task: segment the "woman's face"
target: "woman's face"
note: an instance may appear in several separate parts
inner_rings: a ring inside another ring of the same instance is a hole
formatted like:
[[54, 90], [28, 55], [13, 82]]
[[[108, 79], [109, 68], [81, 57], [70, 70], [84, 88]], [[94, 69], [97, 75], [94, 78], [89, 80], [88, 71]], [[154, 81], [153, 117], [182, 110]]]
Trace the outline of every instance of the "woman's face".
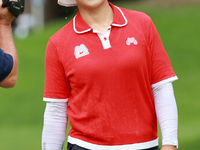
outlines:
[[77, 4], [80, 10], [81, 9], [87, 9], [85, 10], [89, 9], [87, 10], [99, 8], [100, 6], [107, 3], [109, 1], [105, 0], [76, 0]]

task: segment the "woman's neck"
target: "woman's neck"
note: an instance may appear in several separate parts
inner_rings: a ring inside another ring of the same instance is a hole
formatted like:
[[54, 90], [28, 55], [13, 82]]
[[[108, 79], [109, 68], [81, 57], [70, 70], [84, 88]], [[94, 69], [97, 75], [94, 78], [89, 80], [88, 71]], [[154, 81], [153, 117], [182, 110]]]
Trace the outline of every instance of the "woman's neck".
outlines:
[[92, 9], [87, 9], [79, 8], [80, 15], [82, 16], [82, 17], [92, 28], [101, 32], [105, 31], [106, 28], [110, 26], [110, 25], [113, 21], [113, 11], [108, 2], [104, 2], [106, 3], [103, 3], [100, 7]]

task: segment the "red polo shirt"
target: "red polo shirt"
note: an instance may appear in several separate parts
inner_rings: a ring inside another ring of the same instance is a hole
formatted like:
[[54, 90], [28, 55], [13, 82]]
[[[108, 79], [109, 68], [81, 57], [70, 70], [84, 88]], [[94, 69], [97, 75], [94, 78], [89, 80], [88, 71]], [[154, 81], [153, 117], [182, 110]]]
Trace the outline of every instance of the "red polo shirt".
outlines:
[[46, 51], [45, 66], [45, 82], [44, 101], [68, 101], [69, 105], [67, 110], [67, 114], [70, 120], [70, 124], [72, 128], [69, 133], [69, 142], [90, 149], [106, 149], [104, 150], [113, 149], [140, 149], [152, 147], [157, 145], [157, 122], [151, 86], [155, 86], [167, 82], [176, 80], [176, 76], [173, 70], [169, 59], [163, 46], [157, 31], [151, 19], [144, 13], [116, 7], [110, 4], [114, 12], [114, 20], [110, 27], [103, 33], [93, 30], [81, 17], [79, 12], [75, 18], [49, 39]]

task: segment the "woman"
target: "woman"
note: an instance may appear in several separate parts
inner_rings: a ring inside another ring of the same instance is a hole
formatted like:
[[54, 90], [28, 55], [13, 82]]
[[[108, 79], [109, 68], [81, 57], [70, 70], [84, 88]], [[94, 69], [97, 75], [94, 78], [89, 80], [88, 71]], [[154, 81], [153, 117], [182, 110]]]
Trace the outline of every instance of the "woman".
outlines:
[[139, 149], [158, 150], [157, 119], [159, 121], [162, 133], [162, 150], [176, 150], [178, 145], [177, 136], [177, 109], [173, 91], [172, 82], [177, 79], [153, 22], [146, 14], [117, 7], [105, 0], [83, 0], [69, 1], [65, 0], [65, 4], [72, 5], [77, 4], [79, 10], [75, 18], [49, 39], [46, 51], [45, 66], [45, 84], [44, 99], [47, 103], [44, 118], [44, 125], [42, 139], [42, 144], [43, 150], [61, 150], [65, 139], [67, 120], [69, 117], [71, 128], [68, 137], [68, 150], [81, 150], [85, 149], [100, 150], [134, 150]]

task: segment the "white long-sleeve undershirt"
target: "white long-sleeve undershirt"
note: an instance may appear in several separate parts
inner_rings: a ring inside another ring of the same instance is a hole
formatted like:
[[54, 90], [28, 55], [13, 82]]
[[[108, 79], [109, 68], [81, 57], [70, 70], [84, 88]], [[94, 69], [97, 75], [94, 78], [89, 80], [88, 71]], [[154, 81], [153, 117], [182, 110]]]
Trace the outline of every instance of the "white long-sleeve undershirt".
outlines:
[[67, 124], [67, 102], [47, 102], [46, 105], [46, 107], [44, 115], [44, 123], [42, 135], [42, 150], [62, 150], [63, 145], [65, 140]]
[[[155, 107], [158, 121], [161, 129], [162, 137], [162, 145], [174, 145], [178, 147], [177, 131], [178, 127], [178, 118], [177, 107], [174, 95], [173, 87], [171, 82], [169, 82], [156, 87], [152, 87], [153, 95], [154, 95]], [[67, 102], [49, 102], [47, 101], [46, 107], [44, 115], [44, 124], [42, 136], [42, 150], [61, 150], [63, 146], [65, 140], [67, 124]]]
[[173, 86], [171, 82], [169, 82], [162, 85], [155, 87], [152, 88], [155, 104], [156, 113], [160, 128], [161, 128], [162, 140], [162, 145], [175, 145], [178, 149], [178, 139], [177, 135], [178, 129], [178, 115], [176, 102], [174, 94]]

